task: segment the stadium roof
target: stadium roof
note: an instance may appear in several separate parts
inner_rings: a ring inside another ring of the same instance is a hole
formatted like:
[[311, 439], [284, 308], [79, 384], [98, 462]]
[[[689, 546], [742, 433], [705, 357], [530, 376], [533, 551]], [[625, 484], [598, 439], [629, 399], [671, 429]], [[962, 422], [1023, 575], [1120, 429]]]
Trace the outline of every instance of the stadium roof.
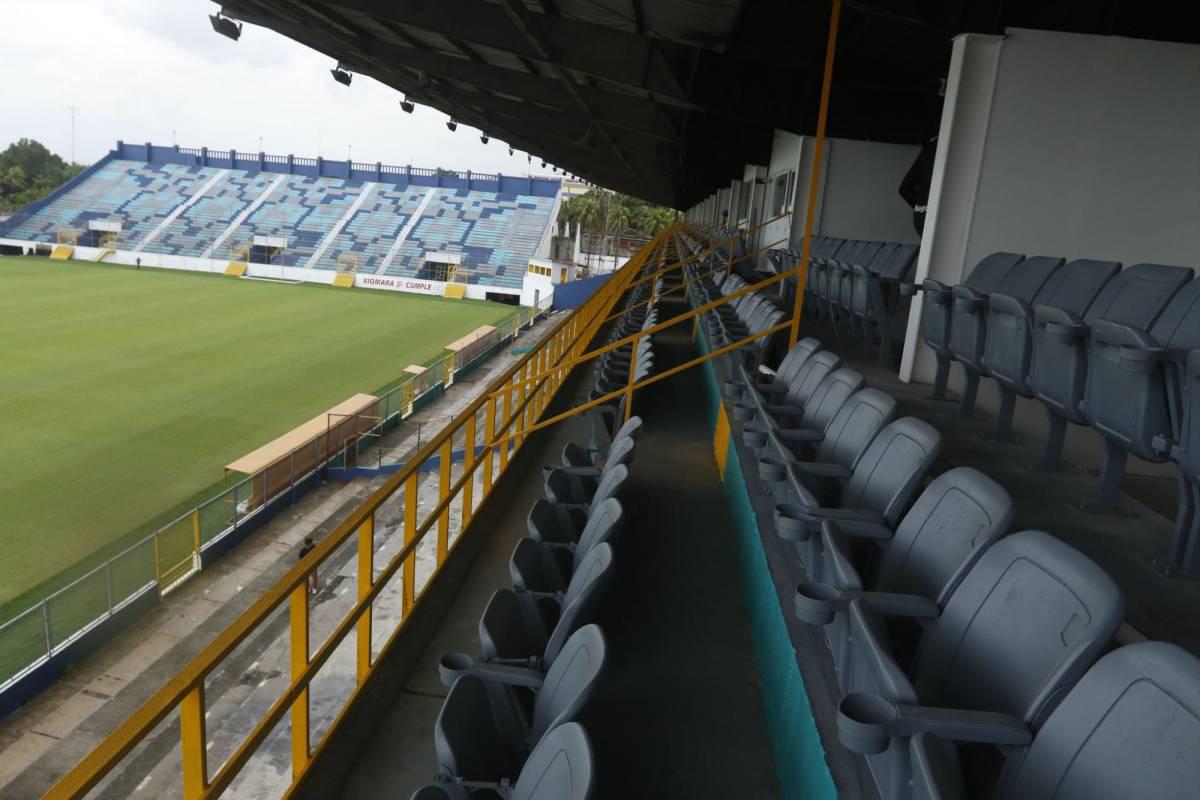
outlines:
[[[801, 133], [814, 131], [830, 5], [828, 0], [225, 0], [225, 15], [275, 30], [339, 60], [348, 69], [372, 77], [489, 134], [602, 185], [675, 207], [687, 207], [740, 174], [747, 159], [767, 161], [776, 127]], [[1198, 42], [1200, 35], [1184, 7], [1121, 0], [844, 0], [828, 133], [833, 136], [914, 143], [935, 134], [940, 113], [939, 82], [946, 75], [951, 37], [960, 32], [998, 33], [1011, 26]]]

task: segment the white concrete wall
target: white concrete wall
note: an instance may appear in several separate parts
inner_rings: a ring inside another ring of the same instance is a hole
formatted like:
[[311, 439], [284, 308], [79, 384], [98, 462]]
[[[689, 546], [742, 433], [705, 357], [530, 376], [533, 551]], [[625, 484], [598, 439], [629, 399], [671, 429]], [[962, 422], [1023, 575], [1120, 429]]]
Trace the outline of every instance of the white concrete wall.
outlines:
[[918, 154], [920, 147], [914, 146], [833, 138], [826, 141], [828, 172], [825, 178], [818, 230], [821, 235], [853, 239], [917, 243], [919, 239], [913, 225], [911, 208], [898, 194], [899, 185]]
[[[1200, 256], [1200, 47], [1152, 41], [1017, 29], [1002, 37], [962, 36], [956, 39], [918, 275], [955, 283], [984, 256], [999, 249], [1077, 259], [1081, 257], [1196, 266]], [[900, 376], [923, 382], [931, 379], [933, 358], [910, 334]], [[1068, 436], [1067, 457], [1090, 466], [1098, 462], [1099, 436], [1077, 428]], [[1040, 441], [1044, 433], [1043, 410], [1034, 401], [1023, 401], [1017, 406], [1016, 429]], [[980, 391], [981, 407], [991, 410], [996, 402], [990, 380]], [[914, 304], [908, 330], [915, 332], [920, 304]], [[960, 387], [963, 378], [956, 367], [951, 376], [951, 388]], [[1131, 471], [1148, 471], [1147, 465], [1131, 464]]]
[[[796, 186], [793, 190], [793, 206], [803, 202], [806, 196], [800, 198], [798, 190], [800, 181], [801, 153], [804, 137], [785, 131], [775, 130], [771, 158], [767, 168], [766, 219], [772, 218], [775, 210], [772, 204], [772, 188], [777, 177], [790, 172], [796, 173]], [[755, 244], [756, 248], [764, 247], [780, 240], [786, 241], [777, 247], [788, 247], [793, 225], [793, 216], [788, 216], [766, 225], [760, 230]], [[759, 258], [759, 266], [766, 266], [765, 254]], [[807, 183], [803, 186], [807, 192]]]

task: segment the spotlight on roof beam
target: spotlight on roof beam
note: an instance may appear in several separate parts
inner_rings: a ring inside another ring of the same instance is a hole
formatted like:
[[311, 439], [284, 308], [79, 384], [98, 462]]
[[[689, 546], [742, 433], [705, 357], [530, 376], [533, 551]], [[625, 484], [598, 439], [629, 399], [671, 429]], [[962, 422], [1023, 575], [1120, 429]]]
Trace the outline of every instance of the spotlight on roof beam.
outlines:
[[415, 106], [413, 102], [409, 100], [404, 96], [400, 102], [400, 105], [403, 111], [410, 114], [413, 113]]
[[348, 86], [351, 84], [352, 78], [352, 74], [345, 70], [340, 64], [329, 71], [333, 77], [334, 80], [341, 84]]
[[241, 35], [242, 25], [229, 18], [221, 16], [219, 13], [209, 16], [210, 22], [214, 31], [235, 41], [237, 41]]
[[452, 132], [456, 131], [457, 127], [457, 122], [452, 119], [446, 122], [446, 127]]
[[513, 156], [514, 154], [514, 150], [511, 146], [510, 148], [509, 146], [508, 151], [509, 156]]
[[481, 134], [480, 139], [481, 143], [485, 145], [489, 143], [489, 137], [485, 134]]
[[541, 162], [541, 168], [545, 168], [547, 165], [547, 164], [544, 160], [542, 161]]

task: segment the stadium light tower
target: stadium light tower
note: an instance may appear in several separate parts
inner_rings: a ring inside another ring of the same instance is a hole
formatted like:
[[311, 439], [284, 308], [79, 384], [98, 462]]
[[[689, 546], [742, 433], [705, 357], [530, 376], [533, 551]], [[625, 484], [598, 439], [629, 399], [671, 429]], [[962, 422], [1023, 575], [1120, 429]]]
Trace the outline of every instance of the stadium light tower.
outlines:
[[240, 37], [243, 25], [223, 16], [219, 13], [209, 16], [210, 22], [214, 31], [232, 40], [237, 41]]
[[340, 63], [336, 67], [330, 70], [332, 77], [339, 83], [348, 86], [351, 84], [352, 78], [352, 74], [344, 69]]

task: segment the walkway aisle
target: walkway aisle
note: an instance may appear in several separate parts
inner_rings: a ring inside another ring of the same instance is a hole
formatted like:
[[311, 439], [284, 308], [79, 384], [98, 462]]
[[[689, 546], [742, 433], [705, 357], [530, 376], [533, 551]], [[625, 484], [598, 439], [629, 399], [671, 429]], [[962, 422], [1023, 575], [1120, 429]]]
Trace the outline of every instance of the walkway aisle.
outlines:
[[[743, 798], [757, 800], [779, 796], [738, 567], [732, 519], [714, 461], [711, 432], [704, 417], [702, 374], [694, 368], [638, 392], [633, 409], [646, 423], [632, 471], [632, 489], [628, 495], [629, 520], [617, 546], [617, 576], [599, 621], [609, 639], [609, 673], [583, 717], [596, 751], [603, 798]], [[690, 320], [655, 336], [656, 372], [664, 371], [695, 356]], [[661, 302], [663, 321], [687, 310], [678, 294]]]

